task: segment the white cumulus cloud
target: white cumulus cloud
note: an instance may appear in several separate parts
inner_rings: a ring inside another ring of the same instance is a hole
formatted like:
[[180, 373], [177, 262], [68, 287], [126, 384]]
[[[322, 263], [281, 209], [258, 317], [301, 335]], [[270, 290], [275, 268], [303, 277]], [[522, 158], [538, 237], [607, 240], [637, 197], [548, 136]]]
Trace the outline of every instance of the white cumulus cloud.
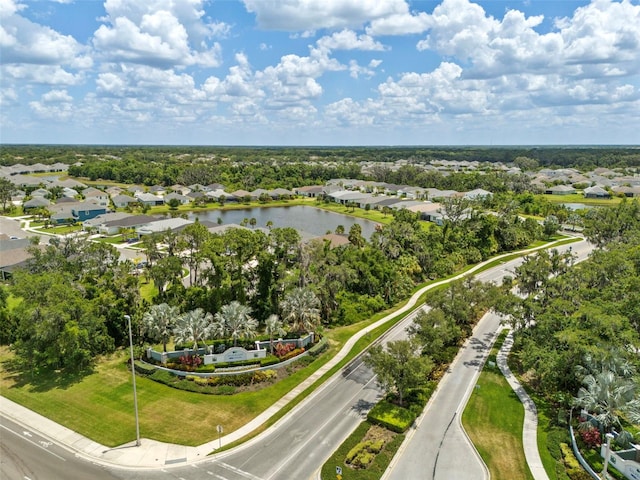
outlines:
[[141, 2], [133, 0], [106, 0], [105, 5], [107, 16], [103, 19], [104, 23], [94, 32], [93, 45], [106, 61], [135, 63], [162, 68], [195, 65], [214, 67], [220, 64], [221, 48], [220, 44], [209, 39], [214, 36], [228, 33], [228, 27], [220, 22], [214, 23], [203, 21], [202, 0], [156, 0]]
[[250, 12], [255, 13], [260, 27], [266, 29], [297, 32], [304, 31], [312, 31], [320, 29], [335, 29], [360, 26], [374, 19], [386, 17], [390, 15], [408, 12], [408, 6], [404, 0], [325, 0], [321, 1], [313, 0], [244, 0], [245, 7]]

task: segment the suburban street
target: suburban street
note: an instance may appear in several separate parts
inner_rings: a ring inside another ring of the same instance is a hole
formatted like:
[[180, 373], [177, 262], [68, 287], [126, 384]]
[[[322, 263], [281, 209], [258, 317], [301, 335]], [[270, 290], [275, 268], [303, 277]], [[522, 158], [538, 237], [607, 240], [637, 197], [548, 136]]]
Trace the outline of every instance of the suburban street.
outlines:
[[111, 474], [103, 467], [79, 460], [74, 453], [70, 452], [51, 440], [34, 431], [29, 430], [0, 415], [0, 478], [8, 480], [45, 480], [54, 479], [77, 480], [116, 480], [120, 478]]
[[[473, 335], [461, 350], [418, 423], [417, 428], [409, 433], [402, 448], [393, 461], [384, 478], [388, 480], [403, 480], [413, 478], [436, 480], [446, 480], [454, 478], [460, 480], [476, 480], [488, 477], [485, 467], [463, 430], [461, 424], [461, 416], [470, 395], [500, 326], [500, 317], [491, 312], [483, 317], [474, 330]], [[516, 267], [522, 263], [522, 259], [518, 258], [478, 274], [476, 279], [486, 282], [500, 283], [505, 275], [512, 275]], [[559, 252], [564, 252], [571, 248], [578, 261], [586, 259], [593, 247], [584, 240], [567, 246], [558, 247]]]
[[[172, 479], [271, 480], [285, 478], [317, 478], [317, 472], [329, 456], [365, 417], [368, 410], [383, 393], [377, 386], [372, 372], [359, 360], [355, 360], [268, 430], [238, 448], [212, 456], [201, 462], [187, 466], [167, 465], [161, 470], [124, 470], [110, 467], [102, 468], [67, 453], [53, 443], [47, 446], [47, 451], [60, 456], [51, 458], [42, 452], [40, 440], [30, 443], [21, 429], [2, 420], [1, 442], [3, 455], [3, 478], [12, 479], [49, 480], [73, 478]], [[411, 431], [401, 450], [393, 462], [386, 478], [477, 479], [485, 477], [484, 467], [460, 427], [459, 418], [500, 322], [496, 316], [489, 314], [479, 324], [441, 384], [415, 430]], [[506, 274], [511, 275], [520, 260], [514, 260], [488, 270], [476, 277], [484, 281], [498, 281]], [[412, 318], [406, 318], [388, 334], [386, 340], [402, 338]], [[581, 257], [590, 252], [590, 246], [583, 241], [572, 245], [572, 251]], [[68, 471], [78, 471], [76, 478], [69, 475]], [[57, 471], [49, 464], [57, 464]], [[21, 446], [13, 437], [20, 438]]]

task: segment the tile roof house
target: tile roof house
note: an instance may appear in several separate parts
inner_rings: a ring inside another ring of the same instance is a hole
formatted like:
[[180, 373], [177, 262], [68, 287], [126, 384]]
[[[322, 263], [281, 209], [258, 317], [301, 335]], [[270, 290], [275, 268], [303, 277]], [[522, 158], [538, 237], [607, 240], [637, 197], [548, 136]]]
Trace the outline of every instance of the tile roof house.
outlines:
[[593, 186], [584, 189], [583, 194], [585, 198], [610, 198], [610, 194], [603, 188], [599, 186]]
[[111, 200], [116, 208], [126, 208], [130, 204], [139, 202], [136, 198], [123, 194], [117, 194], [119, 195], [112, 196]]

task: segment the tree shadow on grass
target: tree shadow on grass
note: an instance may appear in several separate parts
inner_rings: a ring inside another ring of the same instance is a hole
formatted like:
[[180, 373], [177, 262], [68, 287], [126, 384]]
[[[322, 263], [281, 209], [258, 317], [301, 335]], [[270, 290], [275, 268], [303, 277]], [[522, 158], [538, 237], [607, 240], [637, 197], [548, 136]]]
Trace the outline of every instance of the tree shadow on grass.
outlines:
[[91, 367], [81, 370], [75, 371], [57, 370], [51, 369], [34, 372], [25, 367], [18, 359], [9, 359], [1, 362], [1, 366], [5, 373], [5, 378], [14, 383], [8, 388], [27, 388], [28, 391], [34, 393], [40, 393], [55, 389], [66, 389], [82, 381], [88, 375], [95, 370]]

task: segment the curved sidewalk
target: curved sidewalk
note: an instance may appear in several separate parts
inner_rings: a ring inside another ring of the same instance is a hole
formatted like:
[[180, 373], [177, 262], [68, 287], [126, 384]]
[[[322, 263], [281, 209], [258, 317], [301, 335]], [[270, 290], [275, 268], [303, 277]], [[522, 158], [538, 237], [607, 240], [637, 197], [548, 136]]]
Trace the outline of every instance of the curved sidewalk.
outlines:
[[544, 469], [539, 452], [537, 444], [537, 425], [538, 423], [537, 410], [534, 402], [528, 395], [523, 387], [514, 376], [507, 364], [507, 358], [513, 345], [513, 330], [511, 330], [505, 339], [497, 356], [497, 363], [501, 371], [511, 387], [517, 395], [524, 407], [525, 411], [523, 426], [523, 447], [527, 463], [532, 474], [535, 480], [550, 480]]
[[[47, 437], [62, 446], [93, 462], [114, 467], [149, 469], [183, 465], [201, 461], [221, 446], [226, 446], [248, 435], [261, 426], [346, 357], [358, 340], [379, 326], [412, 309], [418, 301], [423, 293], [438, 286], [469, 276], [496, 260], [516, 254], [522, 255], [552, 247], [557, 241], [533, 248], [519, 251], [506, 253], [483, 262], [453, 277], [435, 282], [417, 290], [403, 306], [382, 318], [350, 337], [342, 348], [333, 358], [262, 413], [241, 428], [224, 436], [220, 439], [215, 439], [196, 447], [191, 447], [160, 442], [151, 439], [141, 438], [141, 445], [136, 447], [134, 441], [112, 448], [93, 441], [24, 407], [13, 402], [0, 394], [0, 414]], [[300, 408], [322, 390], [321, 385], [291, 411]], [[536, 480], [549, 480], [545, 477], [536, 477]], [[277, 423], [269, 428], [277, 427]]]

